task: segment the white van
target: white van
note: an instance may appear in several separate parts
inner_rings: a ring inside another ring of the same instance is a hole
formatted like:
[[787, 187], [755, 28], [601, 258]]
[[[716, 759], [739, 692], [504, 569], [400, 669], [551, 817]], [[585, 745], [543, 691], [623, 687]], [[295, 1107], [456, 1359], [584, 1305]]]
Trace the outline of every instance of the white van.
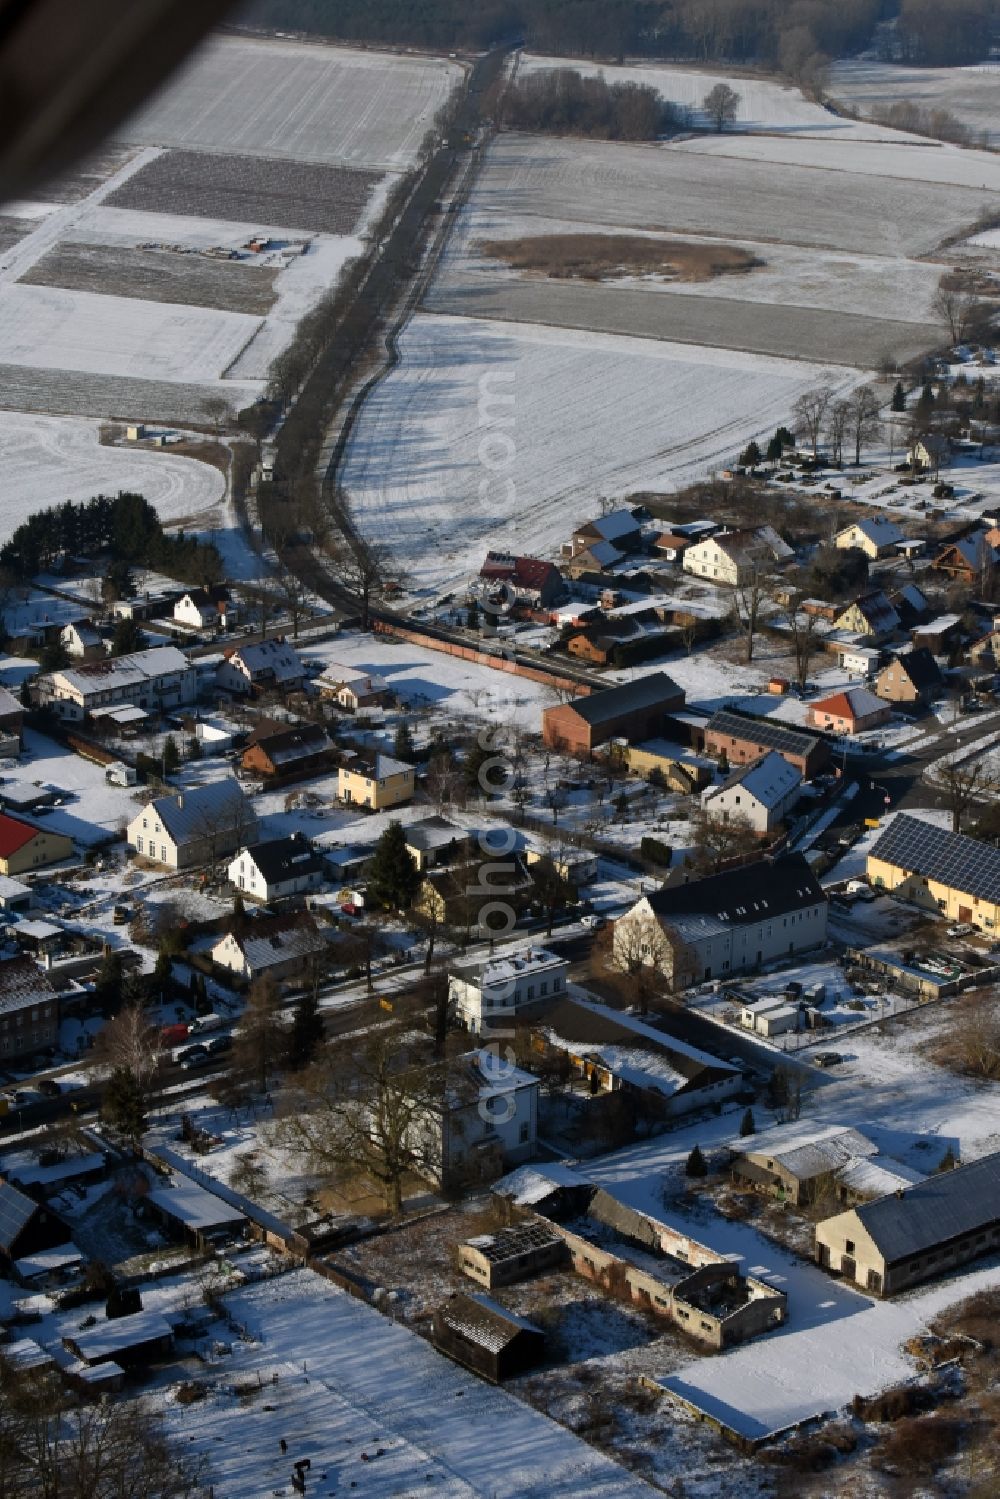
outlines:
[[225, 1022], [224, 1018], [215, 1012], [196, 1017], [189, 1023], [189, 1035], [196, 1035], [220, 1029], [224, 1026]]

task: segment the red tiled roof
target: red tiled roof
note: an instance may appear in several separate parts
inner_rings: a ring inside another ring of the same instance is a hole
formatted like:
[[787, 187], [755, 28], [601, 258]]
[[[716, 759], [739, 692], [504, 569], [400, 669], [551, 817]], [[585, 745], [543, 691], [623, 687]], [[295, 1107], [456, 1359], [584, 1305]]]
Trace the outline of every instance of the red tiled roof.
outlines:
[[482, 578], [512, 581], [518, 587], [531, 589], [543, 587], [553, 575], [558, 575], [558, 570], [553, 563], [544, 560], [521, 556], [515, 557], [491, 552], [487, 556], [479, 574]]
[[26, 845], [39, 833], [38, 829], [0, 812], [0, 858], [8, 857]]

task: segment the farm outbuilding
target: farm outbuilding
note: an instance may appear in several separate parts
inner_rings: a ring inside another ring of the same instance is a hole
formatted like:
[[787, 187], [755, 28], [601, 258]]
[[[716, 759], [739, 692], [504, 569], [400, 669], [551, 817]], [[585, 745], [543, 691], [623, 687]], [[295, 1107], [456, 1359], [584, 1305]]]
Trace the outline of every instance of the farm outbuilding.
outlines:
[[91, 1366], [111, 1361], [124, 1369], [145, 1365], [156, 1359], [169, 1355], [173, 1348], [174, 1334], [171, 1325], [159, 1314], [149, 1311], [142, 1311], [122, 1318], [107, 1319], [86, 1331], [63, 1337], [63, 1346], [85, 1364]]
[[176, 1180], [172, 1186], [153, 1190], [145, 1200], [156, 1215], [175, 1236], [185, 1238], [200, 1249], [240, 1237], [247, 1222], [244, 1214], [213, 1193], [190, 1181]]
[[511, 1312], [483, 1293], [455, 1293], [433, 1315], [433, 1341], [437, 1348], [460, 1364], [496, 1384], [522, 1373], [538, 1364], [545, 1355], [545, 1334], [535, 1325]]

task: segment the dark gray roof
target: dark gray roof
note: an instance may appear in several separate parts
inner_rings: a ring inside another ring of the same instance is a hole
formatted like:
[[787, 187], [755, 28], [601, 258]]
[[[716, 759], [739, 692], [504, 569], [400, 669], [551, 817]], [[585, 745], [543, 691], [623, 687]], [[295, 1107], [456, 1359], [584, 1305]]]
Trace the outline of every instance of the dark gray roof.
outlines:
[[666, 673], [656, 672], [619, 687], [598, 692], [588, 697], [576, 697], [570, 706], [587, 724], [596, 725], [629, 712], [662, 706], [664, 711], [684, 700], [684, 692]]
[[825, 904], [827, 897], [806, 859], [799, 853], [775, 860], [763, 860], [701, 879], [663, 889], [646, 896], [655, 914], [668, 920], [674, 916], [710, 914], [725, 923], [738, 925], [784, 914], [809, 906]]
[[721, 709], [712, 716], [706, 731], [725, 734], [779, 752], [785, 751], [799, 755], [806, 755], [820, 742], [817, 736], [809, 734], [783, 723], [779, 723], [769, 719], [759, 719]]
[[320, 872], [323, 868], [322, 858], [301, 834], [295, 834], [290, 836], [266, 841], [248, 847], [247, 853], [253, 860], [266, 883], [270, 885], [286, 880]]
[[953, 833], [914, 816], [900, 812], [870, 850], [869, 856], [956, 889], [965, 894], [994, 902], [1000, 902], [1000, 850], [968, 835]]
[[0, 1184], [0, 1249], [10, 1252], [21, 1232], [30, 1221], [37, 1208], [34, 1202], [9, 1183]]
[[854, 1211], [888, 1263], [898, 1262], [950, 1240], [1000, 1221], [1000, 1156], [998, 1152], [956, 1169], [939, 1173], [909, 1188], [860, 1206]]
[[916, 688], [933, 687], [941, 683], [941, 673], [931, 651], [926, 647], [919, 647], [897, 657], [899, 664], [906, 672], [910, 680]]

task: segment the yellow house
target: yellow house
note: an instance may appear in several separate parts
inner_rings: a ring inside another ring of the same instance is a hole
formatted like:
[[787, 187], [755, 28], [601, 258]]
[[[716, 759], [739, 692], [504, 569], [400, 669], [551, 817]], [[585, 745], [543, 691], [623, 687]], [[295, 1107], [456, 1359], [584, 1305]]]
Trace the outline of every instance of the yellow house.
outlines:
[[1000, 927], [1000, 851], [970, 836], [950, 832], [914, 816], [900, 813], [895, 818], [868, 854], [866, 870], [870, 883], [951, 920], [991, 932]]
[[358, 756], [338, 769], [338, 795], [343, 801], [376, 810], [381, 810], [403, 804], [413, 799], [415, 784], [415, 772], [412, 766], [383, 754], [376, 753], [370, 756]]
[[668, 788], [682, 794], [692, 794], [710, 783], [713, 775], [708, 767], [678, 758], [676, 743], [660, 740], [650, 740], [639, 744], [625, 746], [622, 753], [624, 762], [630, 772], [648, 779], [651, 773], [658, 772], [663, 778]]
[[74, 855], [73, 840], [63, 835], [44, 830], [0, 812], [0, 875], [14, 876], [61, 861]]
[[836, 548], [861, 550], [869, 559], [874, 560], [896, 552], [899, 544], [905, 539], [903, 533], [892, 519], [874, 515], [851, 523], [836, 534], [834, 541]]

